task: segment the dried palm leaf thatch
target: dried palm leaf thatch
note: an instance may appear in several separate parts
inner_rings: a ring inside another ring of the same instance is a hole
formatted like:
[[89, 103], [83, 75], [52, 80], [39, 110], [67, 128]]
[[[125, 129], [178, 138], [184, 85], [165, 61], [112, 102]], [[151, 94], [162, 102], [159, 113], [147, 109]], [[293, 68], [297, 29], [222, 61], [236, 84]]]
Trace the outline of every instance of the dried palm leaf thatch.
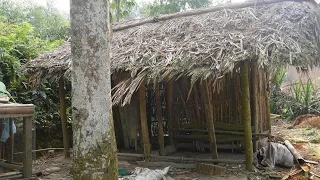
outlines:
[[[114, 32], [111, 50], [111, 71], [121, 70], [131, 72], [131, 77], [113, 88], [113, 104], [128, 104], [132, 94], [145, 78], [150, 82], [167, 80], [174, 77], [189, 76], [193, 82], [204, 79], [210, 76], [212, 80], [212, 84], [216, 86], [220, 78], [237, 67], [240, 61], [257, 61], [260, 67], [272, 68], [291, 65], [306, 69], [319, 66], [320, 44], [319, 38], [320, 28], [319, 10], [316, 5], [311, 2], [280, 2], [280, 3], [236, 9], [225, 9], [209, 13], [184, 17], [180, 17], [158, 22], [145, 24], [127, 29]], [[28, 63], [23, 70], [32, 75], [35, 83], [43, 78], [56, 80], [59, 75], [70, 70], [70, 49], [68, 42], [64, 47]], [[122, 22], [122, 24], [133, 22]], [[117, 27], [117, 23], [113, 27]]]

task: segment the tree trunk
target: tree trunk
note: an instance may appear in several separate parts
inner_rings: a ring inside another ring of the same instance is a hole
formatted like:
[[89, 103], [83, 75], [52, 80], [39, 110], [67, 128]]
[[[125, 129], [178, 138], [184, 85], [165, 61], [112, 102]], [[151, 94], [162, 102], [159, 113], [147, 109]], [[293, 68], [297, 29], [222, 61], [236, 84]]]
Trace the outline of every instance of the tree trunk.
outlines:
[[242, 102], [242, 121], [244, 125], [244, 140], [245, 148], [246, 166], [247, 170], [252, 171], [253, 169], [253, 154], [252, 137], [251, 118], [250, 109], [249, 80], [249, 76], [248, 72], [249, 72], [248, 64], [244, 63], [241, 67], [240, 71], [241, 75], [241, 82]]
[[63, 137], [64, 151], [64, 155], [66, 158], [70, 157], [69, 148], [69, 138], [68, 127], [66, 111], [66, 103], [65, 96], [66, 96], [64, 84], [64, 78], [62, 75], [59, 80], [59, 87], [60, 105], [60, 115], [62, 127]]
[[111, 27], [109, 13], [109, 1], [103, 0], [94, 0], [96, 1], [85, 0], [79, 1], [75, 0], [71, 0], [71, 27], [72, 36], [71, 41], [72, 63], [72, 102], [73, 124], [73, 179], [107, 179], [114, 180], [118, 179], [117, 158], [117, 152], [112, 116], [111, 85], [110, 74], [110, 57]]

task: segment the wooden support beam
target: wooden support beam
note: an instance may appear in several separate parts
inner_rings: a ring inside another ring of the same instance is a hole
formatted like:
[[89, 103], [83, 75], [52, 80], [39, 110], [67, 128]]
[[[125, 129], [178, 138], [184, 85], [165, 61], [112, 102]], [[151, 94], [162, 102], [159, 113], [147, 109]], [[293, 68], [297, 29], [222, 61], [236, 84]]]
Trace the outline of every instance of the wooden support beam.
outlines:
[[197, 84], [195, 81], [193, 88], [193, 95], [194, 99], [195, 107], [196, 120], [197, 128], [200, 128], [201, 126], [200, 111], [199, 104], [198, 100], [199, 102], [198, 93]]
[[140, 110], [141, 128], [143, 144], [144, 146], [144, 151], [145, 159], [148, 160], [150, 159], [150, 155], [151, 147], [149, 138], [148, 129], [146, 105], [146, 95], [145, 82], [142, 82], [139, 88], [139, 92]]
[[155, 88], [156, 104], [156, 115], [158, 123], [158, 130], [159, 150], [159, 154], [160, 156], [164, 156], [164, 133], [163, 126], [162, 113], [162, 109], [160, 93], [160, 88], [158, 83], [157, 83]]
[[24, 117], [23, 120], [23, 136], [24, 146], [23, 165], [23, 177], [26, 178], [30, 178], [32, 175], [32, 136], [32, 123], [33, 117], [27, 117], [29, 118]]
[[[258, 133], [259, 123], [259, 108], [258, 99], [259, 93], [258, 95], [259, 85], [259, 76], [257, 62], [255, 61], [252, 63], [251, 70], [252, 75], [251, 73], [252, 93], [252, 109], [251, 109], [253, 121], [254, 129], [254, 133]], [[254, 141], [254, 150], [257, 150], [257, 143], [258, 142]]]
[[201, 83], [201, 87], [203, 98], [205, 110], [205, 115], [208, 126], [209, 135], [210, 141], [210, 148], [212, 155], [213, 159], [218, 159], [218, 155], [216, 141], [214, 124], [213, 111], [213, 110], [209, 93], [208, 85], [206, 80], [203, 80]]
[[13, 162], [14, 150], [14, 140], [13, 125], [13, 119], [10, 119], [9, 122], [10, 135], [9, 142], [9, 151], [8, 158], [8, 162], [12, 163]]
[[172, 130], [173, 128], [173, 120], [174, 122], [173, 113], [173, 94], [174, 90], [173, 79], [170, 79], [167, 84], [167, 114], [168, 121], [169, 135], [169, 145], [173, 145], [174, 143], [173, 137], [174, 135]]
[[69, 147], [70, 149], [69, 142], [69, 138], [68, 127], [66, 109], [66, 96], [65, 87], [64, 78], [62, 75], [59, 80], [59, 88], [60, 106], [60, 116], [61, 120], [63, 137], [64, 153], [64, 157], [66, 158], [70, 157], [70, 156]]
[[266, 119], [267, 117], [268, 127], [269, 132], [271, 135], [272, 124], [270, 112], [270, 106], [269, 91], [269, 73], [266, 73], [265, 84], [265, 95], [266, 101], [265, 99], [266, 105], [266, 114], [267, 112], [266, 117], [267, 115]]
[[246, 165], [246, 169], [250, 171], [253, 171], [253, 151], [252, 138], [251, 117], [250, 106], [249, 77], [249, 70], [248, 65], [246, 62], [241, 66], [240, 70], [241, 76], [241, 82], [242, 102], [242, 121], [244, 125], [244, 141], [245, 149]]

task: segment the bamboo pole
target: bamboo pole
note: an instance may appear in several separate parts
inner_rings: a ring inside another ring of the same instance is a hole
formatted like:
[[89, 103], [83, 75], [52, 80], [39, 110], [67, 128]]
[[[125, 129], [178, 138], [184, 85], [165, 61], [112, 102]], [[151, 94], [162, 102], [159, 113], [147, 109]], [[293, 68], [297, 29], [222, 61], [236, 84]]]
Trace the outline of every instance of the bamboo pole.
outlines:
[[[160, 160], [158, 159], [165, 160], [169, 160], [182, 162], [186, 161], [199, 162], [214, 163], [218, 163], [235, 164], [245, 164], [245, 162], [244, 160], [240, 160], [222, 159], [204, 159], [200, 158], [184, 157], [165, 156], [154, 156], [154, 155], [150, 157], [153, 159], [155, 159]], [[118, 153], [116, 154], [120, 157], [135, 157], [139, 158], [139, 157], [143, 158], [144, 156], [143, 154], [139, 154], [125, 153]]]
[[[205, 8], [194, 10], [177, 13], [174, 14], [164, 15], [160, 17], [149, 18], [145, 20], [135, 21], [134, 22], [134, 23], [122, 25], [115, 26], [112, 28], [113, 32], [119, 31], [127, 29], [145, 24], [150, 23], [155, 23], [161, 21], [163, 21], [175, 18], [184, 17], [190, 16], [203, 14], [211, 12], [214, 12], [225, 9], [236, 9], [254, 6], [264, 5], [282, 2], [289, 1], [293, 1], [291, 0], [270, 0], [268, 1], [252, 1], [237, 3], [228, 3], [213, 7]], [[304, 1], [302, 0], [292, 0], [295, 1]]]
[[173, 79], [170, 79], [167, 85], [167, 114], [168, 120], [169, 136], [169, 145], [173, 145], [174, 144], [173, 137], [173, 130], [172, 132], [173, 126], [173, 120], [174, 122], [173, 115], [173, 92], [174, 88], [173, 83]]
[[158, 122], [158, 130], [159, 150], [159, 154], [160, 156], [164, 156], [164, 132], [163, 127], [162, 112], [161, 99], [160, 95], [160, 91], [159, 84], [157, 83], [155, 88], [156, 104], [156, 114]]
[[145, 82], [142, 82], [139, 88], [139, 93], [140, 109], [141, 127], [143, 144], [144, 146], [144, 156], [146, 160], [149, 160], [150, 158], [150, 154], [151, 148], [148, 131], [147, 115], [146, 110], [146, 103]]
[[[259, 87], [258, 86], [259, 84], [258, 79], [259, 77], [258, 72], [258, 68], [257, 63], [258, 62], [254, 61], [251, 68], [252, 78], [252, 111], [251, 109], [253, 119], [254, 131], [254, 133], [258, 133], [259, 121], [259, 113], [258, 94]], [[254, 141], [254, 150], [257, 150], [257, 143], [258, 142]]]
[[212, 155], [213, 159], [218, 159], [217, 147], [216, 142], [215, 130], [214, 125], [213, 110], [210, 97], [207, 81], [205, 80], [201, 82], [202, 95], [204, 102], [205, 111], [205, 115], [208, 126], [209, 135], [210, 141], [210, 148]]
[[268, 86], [268, 82], [269, 76], [267, 72], [266, 76], [265, 87], [266, 85], [265, 91], [266, 111], [266, 116], [268, 124], [268, 130], [271, 135], [272, 130], [271, 132], [272, 127], [272, 123], [270, 115], [270, 102], [268, 88], [269, 90]]
[[252, 136], [251, 119], [250, 108], [249, 79], [248, 73], [249, 69], [247, 63], [244, 63], [241, 67], [240, 71], [241, 73], [241, 82], [242, 102], [242, 116], [244, 127], [244, 141], [245, 149], [246, 165], [246, 169], [250, 171], [253, 171], [253, 155]]
[[59, 80], [59, 87], [60, 105], [60, 115], [62, 126], [63, 137], [64, 151], [64, 157], [66, 158], [70, 157], [69, 148], [69, 137], [67, 120], [66, 109], [66, 102], [65, 98], [66, 94], [65, 89], [64, 78], [62, 75]]

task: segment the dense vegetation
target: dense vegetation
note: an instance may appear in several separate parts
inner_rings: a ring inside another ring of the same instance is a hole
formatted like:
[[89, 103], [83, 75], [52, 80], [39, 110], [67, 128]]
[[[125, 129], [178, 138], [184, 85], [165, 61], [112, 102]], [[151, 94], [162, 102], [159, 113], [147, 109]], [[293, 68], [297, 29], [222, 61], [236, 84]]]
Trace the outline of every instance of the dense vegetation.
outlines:
[[[33, 59], [46, 52], [54, 49], [58, 47], [68, 38], [69, 34], [70, 24], [66, 17], [53, 8], [40, 6], [30, 3], [23, 3], [7, 0], [0, 0], [0, 75], [0, 81], [4, 82], [14, 99], [20, 103], [32, 103], [36, 105], [36, 113], [35, 124], [37, 131], [38, 145], [42, 147], [47, 146], [56, 146], [62, 139], [61, 133], [54, 134], [51, 132], [62, 132], [57, 128], [61, 128], [58, 110], [59, 104], [58, 91], [55, 84], [49, 84], [44, 82], [41, 86], [34, 90], [29, 86], [28, 79], [20, 73], [20, 68], [22, 64]], [[47, 142], [43, 138], [48, 138]], [[47, 144], [48, 142], [52, 144]]]
[[[284, 118], [291, 120], [293, 120], [300, 115], [309, 114], [320, 114], [320, 90], [317, 82], [309, 78], [307, 80], [303, 81], [301, 77], [298, 81], [294, 82], [289, 81], [286, 75], [287, 68], [276, 73], [273, 83], [272, 91], [270, 99], [270, 107], [271, 113], [280, 114]], [[284, 82], [287, 81], [287, 84], [284, 88]]]

